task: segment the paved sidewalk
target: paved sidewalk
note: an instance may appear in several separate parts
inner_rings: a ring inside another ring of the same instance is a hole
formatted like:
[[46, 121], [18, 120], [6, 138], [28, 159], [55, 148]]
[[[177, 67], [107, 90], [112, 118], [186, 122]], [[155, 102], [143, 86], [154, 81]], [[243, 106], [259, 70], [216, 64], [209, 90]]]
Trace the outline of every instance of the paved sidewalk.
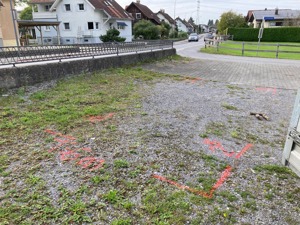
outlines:
[[270, 87], [288, 89], [296, 89], [300, 88], [300, 66], [282, 65], [240, 62], [227, 62], [215, 60], [200, 60], [194, 59], [189, 62], [179, 63], [157, 63], [143, 66], [147, 69], [159, 72], [174, 74], [178, 74], [186, 76], [195, 76], [206, 80], [223, 81], [235, 84], [250, 85], [260, 87]]
[[203, 44], [201, 43], [189, 44], [184, 42], [177, 44], [177, 54], [187, 57], [194, 58], [187, 62], [161, 63], [157, 63], [143, 66], [147, 69], [159, 72], [174, 74], [178, 74], [186, 76], [195, 76], [207, 80], [211, 80], [228, 82], [233, 84], [250, 85], [258, 87], [268, 87], [288, 89], [296, 89], [300, 88], [300, 61], [294, 60], [268, 59], [262, 58], [246, 57], [228, 56], [200, 53], [199, 50]]

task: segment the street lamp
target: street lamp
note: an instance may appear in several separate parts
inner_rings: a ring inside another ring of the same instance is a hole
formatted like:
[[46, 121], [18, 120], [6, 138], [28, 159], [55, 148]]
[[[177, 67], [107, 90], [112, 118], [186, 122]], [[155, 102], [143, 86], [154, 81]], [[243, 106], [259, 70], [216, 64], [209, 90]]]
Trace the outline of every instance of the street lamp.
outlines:
[[18, 48], [19, 50], [19, 41], [17, 32], [16, 23], [16, 12], [13, 8], [13, 0], [10, 0], [10, 7], [11, 11], [12, 19], [14, 30], [14, 31], [16, 42]]

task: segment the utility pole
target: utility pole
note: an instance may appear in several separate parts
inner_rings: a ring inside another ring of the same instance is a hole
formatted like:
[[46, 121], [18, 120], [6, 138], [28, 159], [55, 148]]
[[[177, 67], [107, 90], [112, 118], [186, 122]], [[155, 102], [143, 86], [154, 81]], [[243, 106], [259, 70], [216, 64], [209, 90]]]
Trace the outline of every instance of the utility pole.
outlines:
[[197, 0], [197, 16], [196, 21], [197, 29], [197, 33], [201, 33], [199, 31], [200, 19], [200, 15], [199, 17], [200, 13], [200, 0]]

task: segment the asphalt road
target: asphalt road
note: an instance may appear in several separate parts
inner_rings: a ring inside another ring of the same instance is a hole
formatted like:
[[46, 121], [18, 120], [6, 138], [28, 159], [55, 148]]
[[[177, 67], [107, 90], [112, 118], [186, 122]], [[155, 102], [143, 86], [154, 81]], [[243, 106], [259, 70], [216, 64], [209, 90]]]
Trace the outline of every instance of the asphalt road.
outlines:
[[269, 64], [299, 66], [300, 68], [300, 61], [298, 60], [273, 59], [267, 58], [244, 57], [238, 56], [221, 55], [213, 54], [202, 53], [198, 51], [203, 47], [204, 47], [204, 36], [203, 34], [198, 37], [200, 37], [199, 42], [189, 42], [186, 40], [178, 42], [175, 42], [174, 46], [176, 49], [178, 54], [185, 57], [189, 57], [197, 59], [214, 60], [232, 62], [245, 62], [250, 63]]

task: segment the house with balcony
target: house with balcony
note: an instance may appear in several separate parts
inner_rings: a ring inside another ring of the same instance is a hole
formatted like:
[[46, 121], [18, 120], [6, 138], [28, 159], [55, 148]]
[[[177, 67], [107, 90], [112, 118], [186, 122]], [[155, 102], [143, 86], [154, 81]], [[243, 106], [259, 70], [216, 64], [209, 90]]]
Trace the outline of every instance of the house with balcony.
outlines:
[[151, 21], [154, 25], [160, 25], [160, 20], [158, 16], [150, 9], [146, 6], [140, 3], [140, 0], [135, 1], [137, 2], [132, 2], [130, 5], [125, 7], [126, 11], [132, 16], [133, 20], [133, 24], [141, 20], [147, 20]]
[[[101, 42], [99, 37], [106, 34], [107, 30], [114, 28], [118, 29], [120, 32], [120, 36], [126, 38], [126, 42], [132, 41], [132, 18], [116, 1], [112, 0], [31, 0], [30, 4], [33, 4], [33, 20], [38, 21], [60, 21], [59, 29], [60, 43], [65, 44], [99, 43]], [[57, 44], [56, 36], [56, 32], [54, 28], [49, 26], [45, 26], [42, 31], [43, 39], [52, 44]]]
[[176, 22], [170, 15], [166, 13], [164, 9], [162, 9], [157, 13], [156, 14], [160, 20], [161, 22], [165, 22], [170, 25], [172, 30], [174, 31], [176, 27]]
[[264, 10], [249, 10], [246, 17], [246, 21], [247, 21], [249, 26], [253, 26], [253, 28], [259, 28], [262, 26], [265, 28], [277, 27], [286, 26], [300, 26], [300, 10], [282, 9], [277, 8], [275, 9], [269, 9], [265, 8]]
[[17, 46], [17, 40], [19, 43], [19, 36], [17, 31], [15, 34], [14, 27], [14, 22], [15, 24], [16, 29], [17, 27], [16, 20], [13, 20], [10, 5], [10, 0], [1, 0], [0, 3], [0, 47], [11, 46]]

